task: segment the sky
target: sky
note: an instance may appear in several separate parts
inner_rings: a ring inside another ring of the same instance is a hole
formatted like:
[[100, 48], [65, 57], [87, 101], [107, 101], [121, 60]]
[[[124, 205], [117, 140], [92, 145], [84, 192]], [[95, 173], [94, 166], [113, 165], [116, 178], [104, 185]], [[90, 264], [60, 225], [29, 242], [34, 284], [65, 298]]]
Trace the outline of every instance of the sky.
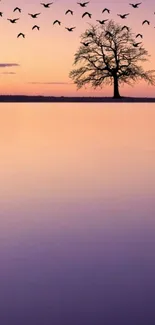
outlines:
[[[133, 32], [143, 34], [143, 45], [148, 51], [150, 55], [149, 61], [144, 64], [145, 69], [155, 69], [155, 49], [153, 41], [155, 34], [155, 14], [154, 16], [155, 7], [152, 1], [143, 1], [139, 8], [135, 9], [130, 6], [128, 1], [120, 1], [116, 0], [110, 1], [90, 0], [86, 9], [79, 6], [76, 1], [55, 0], [49, 9], [43, 7], [38, 0], [1, 0], [0, 3], [0, 9], [3, 13], [3, 17], [0, 17], [1, 41], [0, 66], [0, 94], [7, 94], [43, 95], [64, 96], [109, 96], [113, 95], [113, 86], [107, 86], [95, 90], [88, 87], [77, 90], [73, 82], [69, 77], [69, 72], [73, 69], [74, 55], [80, 45], [80, 35], [89, 27], [88, 23], [96, 24], [96, 19], [111, 19], [124, 25], [124, 23], [131, 27]], [[154, 97], [154, 87], [142, 81], [137, 83], [132, 87], [128, 85], [121, 86], [120, 91], [121, 95], [128, 96], [146, 96]], [[88, 11], [92, 13], [92, 20], [89, 17], [81, 18], [83, 11]], [[131, 13], [126, 20], [122, 20], [117, 14], [129, 13]], [[6, 18], [20, 18], [16, 24], [11, 24]], [[77, 26], [73, 33], [69, 33], [64, 27]], [[37, 19], [31, 18], [27, 13], [37, 13], [41, 12]], [[64, 14], [67, 9], [72, 9], [74, 12], [74, 16]], [[142, 21], [145, 19], [150, 20], [150, 26], [146, 25], [142, 26]], [[62, 22], [60, 26], [52, 24], [55, 19], [58, 19]], [[21, 13], [12, 11], [17, 5], [22, 9]], [[106, 7], [112, 10], [110, 14], [101, 12]], [[40, 25], [40, 30], [31, 30], [34, 24]], [[25, 39], [21, 38], [17, 38], [19, 32], [25, 33]]]
[[0, 181], [0, 255], [1, 259], [0, 274], [0, 324], [5, 325], [43, 325], [75, 325], [84, 324], [111, 325], [115, 324], [124, 325], [154, 325], [155, 267], [155, 202], [154, 198], [155, 188], [155, 130], [154, 126], [155, 116], [154, 105], [125, 103], [112, 103], [105, 105], [97, 105], [93, 103], [51, 103], [29, 103], [1, 103], [0, 108]]

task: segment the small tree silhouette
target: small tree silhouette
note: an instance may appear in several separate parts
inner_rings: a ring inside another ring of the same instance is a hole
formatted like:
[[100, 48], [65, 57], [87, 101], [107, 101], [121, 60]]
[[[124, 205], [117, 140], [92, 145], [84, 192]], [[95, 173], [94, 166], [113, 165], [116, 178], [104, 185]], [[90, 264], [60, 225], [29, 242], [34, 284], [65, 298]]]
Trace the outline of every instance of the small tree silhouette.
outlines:
[[143, 78], [148, 84], [155, 85], [155, 77], [153, 74], [155, 70], [144, 71], [143, 67], [138, 65], [139, 60], [140, 62], [148, 61], [148, 51], [144, 49], [144, 47], [136, 43], [134, 34], [131, 32], [131, 28], [122, 30], [122, 26], [116, 23], [112, 19], [109, 22], [103, 25], [96, 26], [90, 25], [90, 28], [85, 31], [81, 36], [81, 42], [82, 44], [77, 51], [74, 57], [74, 65], [80, 63], [81, 65], [78, 69], [74, 69], [69, 73], [69, 77], [73, 79], [78, 89], [89, 83], [95, 89], [100, 86], [102, 88], [102, 84], [109, 84], [114, 86], [114, 98], [118, 98], [121, 97], [119, 93], [119, 85], [126, 83], [130, 85]]

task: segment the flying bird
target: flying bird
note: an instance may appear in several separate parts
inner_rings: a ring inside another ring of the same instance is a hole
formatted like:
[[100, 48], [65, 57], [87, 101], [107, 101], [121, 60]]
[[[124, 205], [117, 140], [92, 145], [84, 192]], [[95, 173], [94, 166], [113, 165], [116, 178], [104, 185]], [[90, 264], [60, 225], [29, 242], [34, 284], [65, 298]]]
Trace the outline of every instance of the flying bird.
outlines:
[[104, 8], [102, 11], [103, 14], [106, 10], [110, 15], [110, 10], [108, 8]]
[[139, 37], [143, 38], [143, 35], [139, 33], [136, 35], [136, 38]]
[[73, 15], [73, 11], [69, 9], [64, 13], [66, 14], [71, 13], [69, 14]]
[[118, 14], [117, 15], [121, 17], [119, 18], [125, 19], [127, 15], [128, 17], [129, 13], [125, 14], [122, 14], [124, 15]]
[[122, 27], [122, 31], [123, 30], [125, 29], [129, 31], [129, 27], [125, 25]]
[[108, 36], [108, 34], [111, 38], [113, 36], [111, 32], [107, 31], [106, 30], [105, 36]]
[[25, 38], [25, 34], [21, 33], [20, 32], [17, 36], [18, 39], [21, 35], [24, 39]]
[[135, 47], [139, 47], [137, 46], [143, 42], [139, 42], [137, 43], [133, 43], [134, 48]]
[[84, 12], [86, 13], [83, 13], [82, 18], [86, 16], [87, 15], [88, 15], [90, 19], [91, 17], [93, 15], [88, 12]]
[[19, 7], [15, 7], [13, 11], [14, 12], [18, 10], [21, 14], [21, 9]]
[[33, 31], [35, 28], [39, 30], [41, 28], [37, 25], [34, 25], [32, 28]]
[[92, 42], [82, 42], [80, 43], [87, 47], [88, 46], [90, 46], [88, 45]]
[[146, 23], [149, 25], [150, 25], [150, 22], [148, 20], [144, 20], [142, 23], [142, 25]]
[[105, 19], [105, 20], [100, 21], [102, 20], [95, 20], [101, 24], [103, 24], [109, 19]]
[[59, 20], [55, 20], [53, 23], [53, 25], [57, 23], [60, 25], [61, 25], [61, 22]]
[[136, 4], [129, 3], [129, 5], [130, 5], [134, 8], [138, 8], [141, 3], [134, 3]]
[[65, 27], [65, 29], [66, 29], [70, 32], [74, 31], [72, 30], [76, 28], [77, 27], [71, 27], [69, 28]]
[[77, 4], [78, 4], [82, 7], [86, 7], [86, 6], [89, 2], [90, 1], [81, 3], [77, 2]]
[[4, 16], [3, 15], [3, 12], [0, 12], [0, 17]]
[[54, 4], [52, 3], [54, 2], [50, 3], [41, 3], [41, 5], [42, 5], [46, 8], [50, 8], [50, 5]]
[[17, 19], [6, 19], [8, 20], [12, 23], [16, 23], [17, 20], [19, 20], [19, 18], [15, 18]]
[[40, 13], [32, 14], [28, 13], [28, 15], [29, 15], [33, 18], [38, 18], [36, 17], [42, 13]]
[[92, 32], [88, 32], [87, 37], [94, 37], [94, 33]]

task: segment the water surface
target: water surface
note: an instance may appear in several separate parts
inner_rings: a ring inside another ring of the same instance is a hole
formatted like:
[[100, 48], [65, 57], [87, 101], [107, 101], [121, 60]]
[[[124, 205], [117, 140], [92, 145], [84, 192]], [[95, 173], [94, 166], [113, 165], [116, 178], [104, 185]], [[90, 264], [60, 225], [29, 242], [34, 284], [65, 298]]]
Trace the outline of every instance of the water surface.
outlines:
[[0, 324], [5, 325], [83, 325], [155, 325], [154, 303], [155, 293], [155, 283], [154, 279], [155, 269], [155, 203], [154, 199], [155, 187], [155, 104], [84, 104], [59, 103], [39, 104], [18, 104], [0, 104]]

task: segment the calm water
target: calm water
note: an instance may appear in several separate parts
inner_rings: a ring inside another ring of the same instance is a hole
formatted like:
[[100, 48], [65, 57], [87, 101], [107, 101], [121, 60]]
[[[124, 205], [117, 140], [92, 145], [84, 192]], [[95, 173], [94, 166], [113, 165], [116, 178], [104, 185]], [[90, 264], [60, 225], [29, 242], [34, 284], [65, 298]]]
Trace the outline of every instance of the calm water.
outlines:
[[7, 325], [155, 325], [155, 199], [155, 104], [69, 104], [0, 104], [0, 324]]

